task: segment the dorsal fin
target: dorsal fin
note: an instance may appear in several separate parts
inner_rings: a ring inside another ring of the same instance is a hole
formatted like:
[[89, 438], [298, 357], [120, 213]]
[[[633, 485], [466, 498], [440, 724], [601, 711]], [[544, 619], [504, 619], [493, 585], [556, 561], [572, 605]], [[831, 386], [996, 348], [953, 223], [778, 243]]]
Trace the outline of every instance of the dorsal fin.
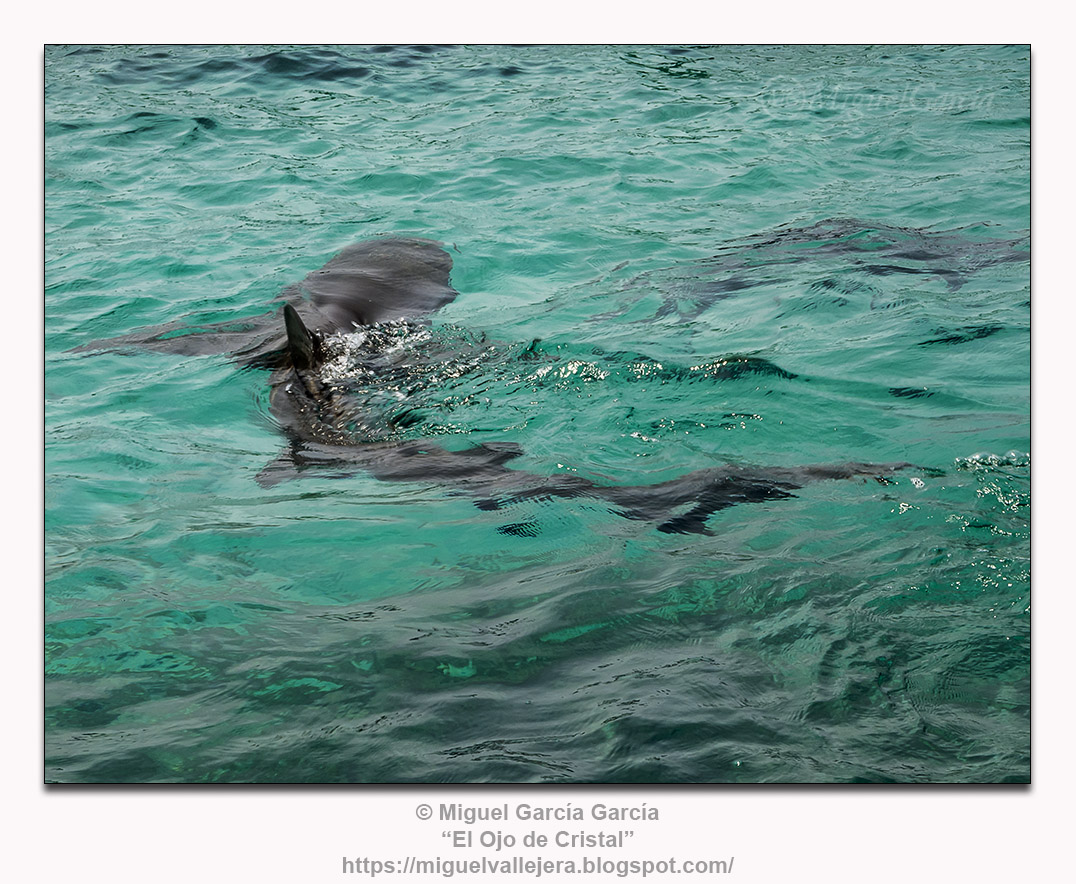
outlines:
[[288, 342], [288, 350], [292, 364], [297, 369], [308, 370], [313, 368], [316, 363], [317, 347], [313, 337], [294, 308], [289, 304], [285, 304], [283, 310]]

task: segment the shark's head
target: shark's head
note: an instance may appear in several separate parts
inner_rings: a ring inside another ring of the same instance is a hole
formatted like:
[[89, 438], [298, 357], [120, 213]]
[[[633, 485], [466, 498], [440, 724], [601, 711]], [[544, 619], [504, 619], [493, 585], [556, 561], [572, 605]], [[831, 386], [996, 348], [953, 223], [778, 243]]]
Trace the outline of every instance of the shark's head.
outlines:
[[310, 372], [330, 357], [323, 343], [330, 338], [362, 328], [403, 321], [419, 321], [456, 299], [457, 293], [448, 280], [453, 260], [437, 242], [427, 239], [391, 237], [360, 242], [343, 250], [322, 268], [312, 272], [298, 284], [287, 287], [280, 295], [284, 303], [282, 329], [279, 313], [271, 315], [268, 329], [259, 324], [260, 336], [251, 336], [249, 346], [235, 349], [233, 355], [244, 367], [268, 369], [294, 368]]
[[438, 242], [426, 239], [391, 237], [363, 241], [346, 248], [320, 269], [309, 274], [298, 286], [312, 313], [307, 324], [326, 334], [351, 331], [357, 327], [424, 316], [441, 309], [458, 295], [448, 282], [453, 260]]

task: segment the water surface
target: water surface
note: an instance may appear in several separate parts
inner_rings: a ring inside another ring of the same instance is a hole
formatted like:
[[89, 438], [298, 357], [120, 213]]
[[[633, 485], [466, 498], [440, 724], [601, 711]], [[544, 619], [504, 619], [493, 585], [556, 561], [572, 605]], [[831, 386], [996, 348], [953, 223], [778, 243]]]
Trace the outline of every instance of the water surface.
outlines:
[[[624, 782], [1026, 782], [1030, 776], [1030, 64], [1028, 47], [53, 47], [45, 50], [46, 292], [46, 779], [61, 782]], [[397, 483], [316, 471], [266, 489], [254, 479], [284, 446], [268, 410], [266, 372], [239, 371], [225, 359], [141, 352], [71, 353], [72, 347], [180, 318], [200, 323], [262, 313], [277, 293], [359, 238], [387, 234], [434, 236], [452, 251], [457, 297], [425, 332], [450, 358], [413, 390], [423, 418], [406, 432], [453, 445], [512, 441], [526, 451], [518, 466], [543, 475], [574, 473], [604, 484], [647, 484], [719, 464], [788, 466], [849, 461], [911, 461], [890, 483], [814, 483], [787, 499], [735, 506], [709, 517], [710, 535], [664, 533], [588, 499], [527, 502], [489, 512], [440, 483]]]

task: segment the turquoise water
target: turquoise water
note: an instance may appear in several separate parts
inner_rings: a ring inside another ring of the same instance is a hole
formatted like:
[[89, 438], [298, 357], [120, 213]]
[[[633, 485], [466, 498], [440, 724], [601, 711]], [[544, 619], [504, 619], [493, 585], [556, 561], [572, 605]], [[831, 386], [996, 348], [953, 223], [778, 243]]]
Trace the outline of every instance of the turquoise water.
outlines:
[[[1027, 782], [1030, 777], [1030, 55], [1027, 47], [344, 47], [48, 47], [45, 54], [46, 340], [45, 779], [60, 782], [531, 782]], [[224, 357], [70, 350], [177, 318], [195, 324], [264, 313], [274, 297], [351, 242], [381, 234], [429, 235], [447, 244], [460, 297], [433, 317], [434, 350], [459, 353], [412, 390], [425, 419], [407, 432], [452, 446], [511, 441], [526, 451], [513, 465], [540, 475], [576, 474], [602, 484], [649, 484], [722, 463], [770, 468], [854, 461], [914, 463], [890, 482], [834, 481], [806, 485], [794, 497], [733, 506], [708, 517], [709, 534], [667, 534], [588, 498], [523, 502], [488, 512], [444, 482], [389, 483], [317, 469], [267, 489], [254, 479], [284, 446], [268, 407], [268, 373], [239, 370]]]

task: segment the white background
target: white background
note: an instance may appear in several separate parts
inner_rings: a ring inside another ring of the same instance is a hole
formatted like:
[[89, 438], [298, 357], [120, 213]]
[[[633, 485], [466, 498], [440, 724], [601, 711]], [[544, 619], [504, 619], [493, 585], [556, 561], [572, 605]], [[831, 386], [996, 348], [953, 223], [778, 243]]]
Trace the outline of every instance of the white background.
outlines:
[[[625, 850], [541, 851], [548, 858], [601, 854], [607, 858], [736, 857], [732, 882], [1054, 882], [1071, 876], [1073, 673], [1076, 644], [1071, 571], [1072, 447], [1073, 259], [1076, 254], [1071, 213], [1073, 152], [1071, 21], [1060, 13], [1039, 13], [1035, 4], [904, 2], [809, 4], [716, 2], [583, 5], [579, 2], [461, 4], [446, 2], [390, 3], [382, 14], [364, 2], [245, 5], [203, 2], [143, 3], [41, 3], [7, 8], [2, 80], [10, 92], [3, 112], [4, 198], [3, 382], [5, 488], [17, 490], [3, 501], [4, 586], [2, 735], [4, 840], [0, 863], [7, 880], [23, 882], [309, 882], [363, 879], [341, 873], [343, 857], [451, 854], [439, 832], [454, 825], [417, 820], [415, 809], [421, 802], [472, 804], [646, 804], [661, 808], [661, 822], [625, 824], [504, 824], [504, 831], [631, 828], [637, 835]], [[1005, 42], [1032, 43], [1034, 203], [1033, 379], [1034, 383], [1033, 787], [647, 788], [442, 789], [373, 787], [275, 789], [257, 787], [112, 789], [42, 786], [42, 674], [43, 280], [42, 47], [45, 42], [330, 42]]]

